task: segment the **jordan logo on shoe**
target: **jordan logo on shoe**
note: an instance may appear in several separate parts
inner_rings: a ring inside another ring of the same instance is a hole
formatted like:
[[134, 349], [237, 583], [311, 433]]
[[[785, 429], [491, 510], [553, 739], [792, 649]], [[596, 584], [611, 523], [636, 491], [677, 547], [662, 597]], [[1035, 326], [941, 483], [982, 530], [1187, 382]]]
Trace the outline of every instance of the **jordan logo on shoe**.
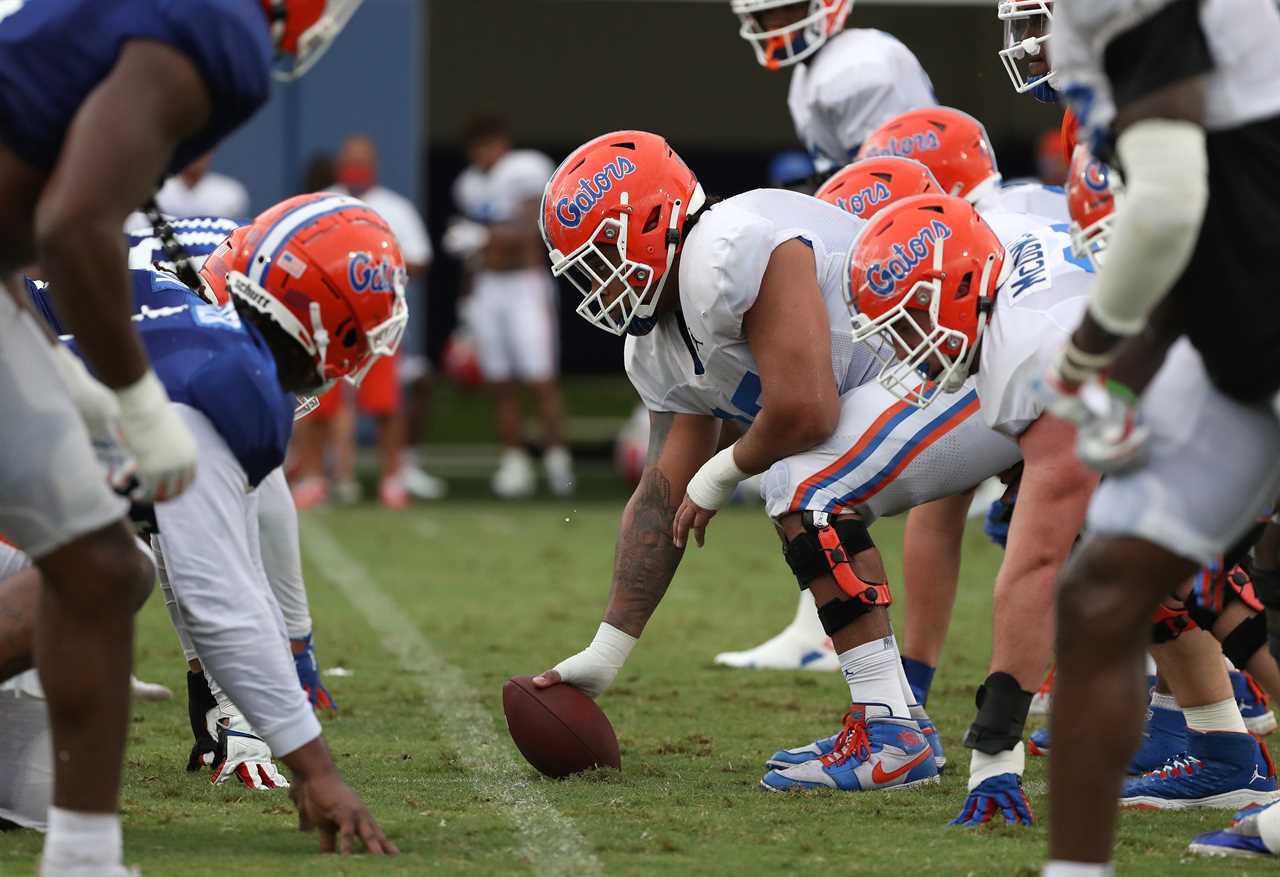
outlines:
[[1267, 777], [1261, 774], [1258, 770], [1256, 764], [1253, 768], [1253, 775], [1248, 783], [1252, 785], [1255, 781], [1268, 779]]
[[877, 784], [887, 783], [901, 776], [920, 764], [927, 758], [932, 757], [932, 750], [926, 748], [910, 761], [903, 765], [891, 771], [885, 772], [878, 761], [873, 765], [872, 774], [872, 780]]

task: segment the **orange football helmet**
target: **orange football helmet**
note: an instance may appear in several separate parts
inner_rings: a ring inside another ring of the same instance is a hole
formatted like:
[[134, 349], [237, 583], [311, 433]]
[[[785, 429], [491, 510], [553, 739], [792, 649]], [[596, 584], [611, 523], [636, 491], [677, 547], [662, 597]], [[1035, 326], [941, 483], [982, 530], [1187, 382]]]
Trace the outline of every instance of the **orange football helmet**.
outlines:
[[1095, 271], [1099, 269], [1112, 231], [1117, 197], [1121, 197], [1123, 186], [1118, 177], [1103, 163], [1094, 158], [1084, 144], [1075, 147], [1067, 178], [1066, 193], [1071, 222], [1069, 229], [1074, 254], [1089, 261]]
[[329, 193], [314, 193], [287, 199], [259, 215], [251, 224], [235, 230], [205, 262], [200, 274], [216, 301], [225, 302], [230, 296], [269, 318], [308, 352], [315, 363], [317, 393], [342, 376], [357, 386], [377, 358], [396, 353], [409, 315], [404, 294], [407, 276], [399, 245], [384, 219], [358, 199]]
[[694, 174], [661, 136], [641, 131], [620, 131], [597, 137], [572, 152], [557, 169], [545, 188], [539, 214], [539, 226], [556, 277], [567, 276], [584, 298], [575, 311], [590, 323], [614, 334], [643, 334], [648, 331], [671, 266], [681, 246], [684, 220], [702, 209], [706, 198]]
[[275, 53], [275, 77], [287, 81], [301, 77], [321, 58], [364, 0], [261, 0], [269, 21]]
[[1000, 183], [1001, 178], [990, 141], [983, 125], [977, 119], [957, 109], [946, 107], [930, 107], [905, 112], [886, 122], [869, 135], [860, 148], [858, 158], [891, 155], [911, 158], [927, 166], [945, 192], [975, 202]]
[[732, 11], [739, 16], [740, 24], [739, 35], [751, 44], [760, 65], [772, 70], [798, 63], [815, 53], [828, 39], [841, 31], [852, 8], [853, 0], [808, 0], [808, 9], [805, 15], [794, 23], [766, 31], [757, 14], [774, 8], [803, 5], [804, 0], [731, 0]]
[[1005, 262], [1004, 246], [972, 205], [961, 198], [945, 195], [923, 195], [904, 199], [875, 214], [850, 252], [845, 275], [845, 296], [853, 319], [855, 341], [880, 342], [879, 349], [884, 363], [879, 380], [893, 395], [922, 408], [936, 397], [935, 385], [945, 393], [958, 389], [968, 375], [977, 346], [987, 321]]
[[943, 190], [927, 167], [915, 160], [894, 156], [881, 156], [856, 161], [839, 170], [818, 189], [815, 196], [863, 219], [869, 219], [881, 209], [904, 198], [921, 194], [944, 194]]

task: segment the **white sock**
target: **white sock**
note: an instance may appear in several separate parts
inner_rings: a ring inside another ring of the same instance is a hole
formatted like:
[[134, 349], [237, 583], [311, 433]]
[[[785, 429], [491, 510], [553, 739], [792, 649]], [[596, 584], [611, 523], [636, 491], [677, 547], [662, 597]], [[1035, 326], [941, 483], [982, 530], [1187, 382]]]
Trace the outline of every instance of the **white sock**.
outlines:
[[1225, 732], [1248, 733], [1235, 698], [1230, 698], [1205, 706], [1184, 708], [1183, 713], [1189, 730], [1201, 732]]
[[[900, 659], [897, 666], [897, 673], [905, 702], [909, 708], [919, 708], [920, 704], [917, 702], [915, 694], [908, 681], [904, 668]], [[894, 651], [900, 655], [901, 651], [897, 643], [895, 635], [891, 633], [889, 639], [893, 640], [893, 645]]]
[[[910, 712], [903, 696], [899, 676], [901, 672], [901, 662], [893, 636], [888, 636], [850, 649], [837, 655], [851, 694], [851, 702], [859, 704], [879, 704], [887, 709], [889, 717], [910, 719]], [[876, 717], [881, 717], [878, 710]]]
[[66, 810], [52, 805], [48, 811], [48, 829], [44, 844], [41, 869], [43, 874], [50, 875], [79, 869], [89, 874], [95, 869], [106, 869], [122, 864], [122, 831], [118, 814], [87, 813]]
[[814, 599], [809, 588], [801, 591], [797, 610], [789, 629], [793, 634], [807, 643], [820, 644], [828, 637], [818, 617]]
[[1047, 862], [1042, 871], [1042, 877], [1114, 877], [1115, 872], [1113, 864], [1080, 863], [1057, 860]]
[[1158, 708], [1170, 710], [1181, 710], [1178, 705], [1174, 696], [1170, 694], [1164, 694], [1157, 692], [1153, 692], [1151, 696], [1150, 706], [1154, 708]]

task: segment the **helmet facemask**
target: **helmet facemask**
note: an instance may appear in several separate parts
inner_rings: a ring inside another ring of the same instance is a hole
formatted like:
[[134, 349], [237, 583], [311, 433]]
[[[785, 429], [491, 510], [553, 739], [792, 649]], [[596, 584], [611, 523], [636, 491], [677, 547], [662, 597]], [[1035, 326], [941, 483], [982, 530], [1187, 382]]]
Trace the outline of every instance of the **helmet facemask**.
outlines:
[[279, 81], [292, 81], [302, 76], [319, 61], [364, 0], [325, 0], [325, 9], [318, 19], [299, 34], [293, 51], [283, 50], [280, 44], [289, 25], [287, 0], [275, 0], [271, 5], [273, 9], [272, 33], [276, 48], [276, 56], [272, 73]]
[[[1054, 85], [1055, 72], [1050, 65], [1047, 73], [1033, 74], [1029, 65], [1034, 61], [1043, 61], [1048, 64], [1047, 54], [1052, 14], [1052, 0], [1000, 0], [997, 15], [1004, 24], [1004, 48], [997, 53], [1016, 92], [1020, 94]], [[1038, 35], [1032, 35], [1033, 27], [1038, 21], [1040, 26]]]
[[[770, 69], [777, 69], [799, 63], [814, 54], [825, 42], [834, 28], [842, 24], [848, 9], [840, 10], [839, 0], [808, 0], [808, 13], [795, 22], [766, 31], [758, 16], [760, 12], [776, 8], [804, 5], [804, 0], [733, 0], [732, 8], [740, 20], [739, 36], [750, 43], [760, 65]], [[832, 15], [840, 16], [839, 22], [832, 22]]]

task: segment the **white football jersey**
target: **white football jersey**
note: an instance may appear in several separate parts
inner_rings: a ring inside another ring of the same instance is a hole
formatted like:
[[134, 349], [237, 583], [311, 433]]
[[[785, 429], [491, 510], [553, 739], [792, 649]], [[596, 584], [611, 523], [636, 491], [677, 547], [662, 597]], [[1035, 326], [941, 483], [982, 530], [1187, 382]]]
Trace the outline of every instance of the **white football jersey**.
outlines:
[[795, 67], [790, 84], [788, 103], [798, 138], [813, 157], [819, 172], [836, 169], [850, 162], [867, 136], [886, 121], [908, 110], [937, 105], [930, 79], [910, 49], [888, 33], [872, 29], [848, 29], [831, 38], [810, 60]]
[[469, 219], [485, 224], [510, 221], [523, 203], [541, 198], [544, 188], [555, 170], [555, 164], [544, 154], [531, 150], [513, 150], [502, 157], [487, 173], [471, 165], [454, 182], [453, 195], [457, 210]]
[[1034, 182], [1012, 182], [993, 189], [975, 205], [984, 218], [988, 212], [996, 213], [1028, 215], [1044, 217], [1054, 222], [1070, 223], [1070, 215], [1065, 193], [1060, 186], [1048, 186]]
[[683, 246], [678, 265], [680, 309], [662, 318], [650, 334], [626, 338], [624, 359], [627, 373], [646, 407], [653, 411], [706, 414], [750, 424], [760, 409], [761, 381], [742, 326], [743, 316], [755, 302], [773, 249], [789, 240], [801, 238], [813, 249], [817, 276], [830, 321], [833, 375], [841, 393], [874, 378], [880, 366], [869, 346], [854, 343], [843, 288], [845, 258], [866, 222], [810, 196], [789, 191], [759, 188], [714, 205], [700, 219]]
[[[1199, 3], [1199, 21], [1215, 67], [1206, 75], [1205, 126], [1210, 131], [1227, 129], [1280, 114], [1280, 12], [1274, 0], [1205, 0]], [[1109, 127], [1117, 109], [1103, 59], [1114, 38], [1164, 10], [1174, 0], [1073, 0], [1054, 9], [1050, 49], [1057, 77], [1056, 88], [1068, 97], [1081, 123], [1081, 142], [1091, 142], [1093, 136]]]
[[975, 384], [985, 424], [998, 432], [1015, 439], [1043, 413], [1043, 402], [1031, 389], [1032, 380], [1042, 374], [1080, 320], [1087, 304], [1092, 275], [1086, 262], [1074, 256], [1065, 224], [1047, 225], [1038, 217], [993, 214], [983, 216], [1006, 244], [1006, 262], [990, 322], [983, 333]]

